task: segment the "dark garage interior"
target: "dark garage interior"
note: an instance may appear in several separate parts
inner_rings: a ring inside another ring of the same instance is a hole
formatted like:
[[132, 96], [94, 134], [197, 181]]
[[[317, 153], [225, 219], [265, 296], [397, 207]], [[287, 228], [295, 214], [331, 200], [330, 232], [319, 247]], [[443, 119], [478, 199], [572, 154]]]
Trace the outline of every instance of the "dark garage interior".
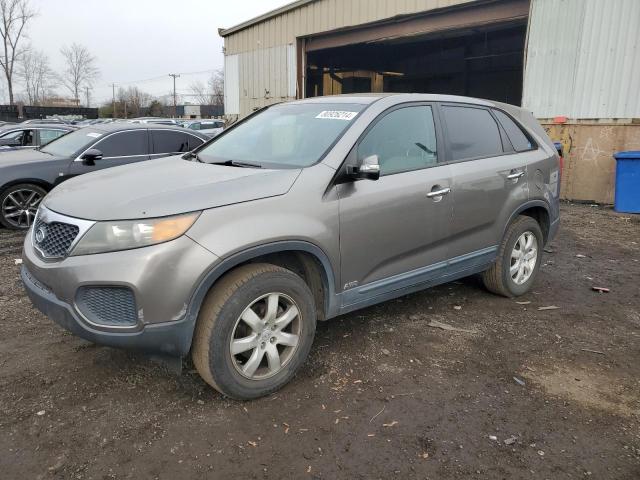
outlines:
[[523, 19], [516, 23], [512, 22], [435, 34], [406, 36], [307, 52], [306, 96], [375, 92], [435, 93], [461, 95], [483, 98], [521, 105], [525, 40], [527, 24]]

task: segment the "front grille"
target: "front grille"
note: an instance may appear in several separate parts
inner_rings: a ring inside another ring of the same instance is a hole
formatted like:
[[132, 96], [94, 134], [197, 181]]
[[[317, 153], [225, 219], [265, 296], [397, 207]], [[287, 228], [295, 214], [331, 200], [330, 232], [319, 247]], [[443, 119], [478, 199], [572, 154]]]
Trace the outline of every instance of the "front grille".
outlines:
[[34, 241], [36, 246], [45, 256], [54, 258], [59, 257], [63, 257], [68, 253], [69, 249], [79, 232], [79, 227], [75, 225], [65, 223], [57, 222], [46, 223], [39, 219], [34, 226]]
[[124, 287], [96, 287], [81, 287], [78, 291], [76, 299], [76, 304], [83, 315], [92, 323], [108, 326], [134, 326], [137, 322], [137, 312], [134, 294], [131, 289]]

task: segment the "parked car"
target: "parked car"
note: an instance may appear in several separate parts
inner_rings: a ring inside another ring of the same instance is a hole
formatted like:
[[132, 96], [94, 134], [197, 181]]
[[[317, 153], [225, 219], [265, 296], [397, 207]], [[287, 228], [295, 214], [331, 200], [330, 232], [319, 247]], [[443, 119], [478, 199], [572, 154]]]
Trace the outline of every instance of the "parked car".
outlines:
[[27, 229], [31, 225], [39, 204], [48, 191], [60, 183], [72, 177], [93, 171], [186, 152], [204, 143], [209, 138], [196, 132], [188, 132], [179, 127], [172, 127], [113, 123], [82, 128], [57, 139], [38, 150], [8, 152], [0, 156], [0, 223], [7, 228], [18, 229]]
[[225, 125], [224, 121], [220, 120], [197, 120], [199, 121], [194, 121], [185, 126], [186, 128], [198, 131], [210, 137], [214, 137], [220, 134], [224, 129]]
[[62, 124], [21, 124], [17, 125], [9, 125], [4, 127], [0, 127], [0, 153], [20, 149], [34, 149], [45, 145], [59, 137], [77, 129], [74, 126]]
[[65, 328], [93, 342], [179, 356], [192, 352], [194, 364], [204, 380], [227, 396], [247, 400], [268, 394], [285, 385], [303, 364], [313, 342], [316, 322], [479, 272], [488, 290], [511, 298], [529, 292], [539, 271], [543, 246], [553, 238], [559, 225], [559, 160], [553, 144], [532, 115], [517, 107], [478, 99], [438, 95], [400, 94], [396, 95], [325, 97], [271, 106], [248, 117], [190, 154], [160, 160], [143, 168], [123, 167], [70, 180], [47, 195], [24, 245], [22, 279], [33, 304]]
[[21, 122], [21, 123], [25, 125], [30, 124], [65, 124], [67, 123], [62, 120], [57, 118], [50, 118], [46, 119], [28, 119]]
[[133, 123], [159, 124], [162, 125], [178, 126], [178, 122], [176, 120], [168, 118], [144, 117], [129, 119], [128, 122]]

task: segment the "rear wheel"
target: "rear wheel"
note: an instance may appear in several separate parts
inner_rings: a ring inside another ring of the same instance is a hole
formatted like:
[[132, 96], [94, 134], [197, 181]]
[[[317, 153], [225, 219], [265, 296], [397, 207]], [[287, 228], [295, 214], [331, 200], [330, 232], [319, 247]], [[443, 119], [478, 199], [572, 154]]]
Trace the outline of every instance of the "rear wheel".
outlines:
[[531, 288], [539, 270], [544, 240], [540, 226], [535, 219], [527, 216], [519, 216], [508, 228], [499, 250], [497, 259], [493, 266], [483, 274], [483, 280], [487, 289], [494, 293], [508, 297], [520, 296], [528, 292]]
[[46, 192], [42, 187], [32, 184], [20, 184], [9, 187], [0, 194], [0, 222], [4, 227], [17, 230], [26, 230], [31, 226], [40, 203], [46, 194]]
[[260, 397], [276, 391], [290, 381], [307, 357], [313, 341], [316, 323], [314, 299], [308, 287], [302, 279], [291, 271], [269, 264], [251, 264], [240, 267], [223, 277], [213, 288], [205, 300], [198, 318], [192, 352], [194, 364], [204, 380], [225, 395], [244, 400]]

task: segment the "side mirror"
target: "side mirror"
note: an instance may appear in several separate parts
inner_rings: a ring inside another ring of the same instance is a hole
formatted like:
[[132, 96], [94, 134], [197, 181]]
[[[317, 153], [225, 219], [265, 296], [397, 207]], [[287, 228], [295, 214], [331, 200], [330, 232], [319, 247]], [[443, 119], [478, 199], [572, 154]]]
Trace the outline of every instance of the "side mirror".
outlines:
[[363, 159], [359, 166], [347, 166], [347, 175], [355, 180], [367, 179], [370, 180], [378, 180], [380, 176], [380, 170], [379, 159], [377, 155], [372, 155]]
[[100, 150], [96, 149], [89, 149], [82, 155], [81, 159], [83, 160], [83, 164], [91, 166], [94, 165], [96, 160], [100, 160], [103, 158], [103, 154]]

